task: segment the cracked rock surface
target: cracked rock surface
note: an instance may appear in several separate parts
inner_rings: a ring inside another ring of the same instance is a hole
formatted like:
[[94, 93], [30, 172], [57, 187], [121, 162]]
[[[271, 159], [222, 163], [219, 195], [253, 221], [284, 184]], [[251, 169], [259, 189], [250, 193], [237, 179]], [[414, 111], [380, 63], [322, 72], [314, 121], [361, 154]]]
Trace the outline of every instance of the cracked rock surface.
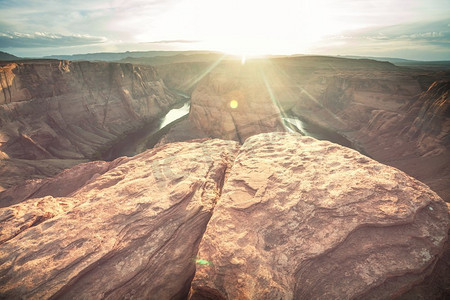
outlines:
[[[23, 187], [24, 191], [19, 198], [10, 200], [15, 204], [0, 209], [0, 298], [137, 299], [386, 299], [418, 294], [416, 288], [437, 269], [446, 276], [442, 262], [449, 226], [448, 208], [442, 200], [425, 185], [394, 168], [381, 164], [347, 148], [328, 142], [286, 133], [269, 133], [250, 137], [241, 147], [237, 142], [220, 140], [201, 140], [169, 144], [143, 153], [132, 158], [121, 158], [109, 163], [89, 163], [64, 172], [40, 186]], [[427, 299], [443, 295], [442, 291], [427, 295], [428, 287], [420, 287]], [[59, 190], [55, 187], [66, 179], [74, 188]], [[40, 198], [26, 198], [30, 193]], [[87, 176], [80, 176], [84, 167]]]

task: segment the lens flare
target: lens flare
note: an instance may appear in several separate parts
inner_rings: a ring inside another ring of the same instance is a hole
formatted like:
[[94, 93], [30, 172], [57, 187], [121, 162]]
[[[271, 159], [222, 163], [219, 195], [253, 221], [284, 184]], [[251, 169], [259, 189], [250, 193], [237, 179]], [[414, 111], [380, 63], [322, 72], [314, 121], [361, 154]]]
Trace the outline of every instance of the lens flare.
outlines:
[[211, 265], [213, 264], [209, 261], [201, 259], [196, 259], [195, 262], [200, 265]]
[[230, 106], [232, 109], [236, 109], [238, 106], [238, 101], [233, 99], [233, 100], [230, 101]]

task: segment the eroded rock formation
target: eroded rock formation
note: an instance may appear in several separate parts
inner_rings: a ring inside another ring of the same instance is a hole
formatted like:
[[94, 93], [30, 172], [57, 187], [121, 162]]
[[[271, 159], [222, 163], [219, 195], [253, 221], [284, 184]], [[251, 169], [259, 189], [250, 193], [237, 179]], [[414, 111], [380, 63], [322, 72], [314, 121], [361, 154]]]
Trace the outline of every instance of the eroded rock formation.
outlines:
[[[450, 160], [449, 145], [449, 85], [445, 71], [435, 83], [437, 74], [399, 68], [389, 63], [321, 57], [302, 57], [249, 62], [244, 65], [234, 62], [166, 65], [158, 67], [171, 86], [186, 92], [193, 91], [190, 119], [174, 127], [161, 143], [204, 137], [217, 137], [239, 141], [203, 140], [166, 145], [131, 158], [120, 158], [112, 162], [88, 162], [105, 145], [155, 117], [176, 101], [178, 97], [168, 90], [153, 67], [124, 64], [52, 61], [2, 64], [0, 72], [0, 188], [13, 186], [0, 194], [0, 295], [7, 298], [134, 298], [249, 299], [400, 298], [437, 299], [449, 296], [449, 218], [447, 205], [425, 185], [402, 172], [335, 144], [283, 133], [254, 135], [261, 132], [283, 131], [280, 111], [338, 132], [362, 147], [374, 159], [397, 167], [430, 185], [433, 190], [449, 201]], [[53, 178], [44, 178], [83, 162]]]
[[[345, 137], [357, 149], [379, 161], [396, 167], [426, 183], [446, 201], [450, 203], [450, 153], [448, 101], [450, 72], [436, 72], [398, 67], [390, 63], [363, 59], [357, 60], [328, 57], [307, 57], [299, 57], [249, 61], [244, 65], [224, 60], [199, 82], [192, 94], [192, 109], [189, 120], [173, 128], [163, 140], [164, 143], [208, 136], [238, 140], [240, 135], [247, 137], [253, 134], [270, 131], [284, 131], [278, 125], [278, 121], [271, 123], [270, 113], [280, 111], [290, 117], [298, 117], [310, 125], [335, 132]], [[182, 68], [193, 78], [201, 78], [200, 65], [184, 64]], [[250, 100], [256, 107], [248, 107], [239, 103], [238, 109], [230, 109], [230, 101], [239, 97]], [[166, 77], [177, 74], [168, 66], [163, 68]], [[177, 80], [179, 86], [188, 80]]]
[[[186, 298], [192, 284], [191, 299], [260, 299], [387, 298], [402, 295], [429, 275], [443, 252], [449, 226], [449, 216], [446, 204], [426, 186], [394, 168], [380, 164], [352, 150], [327, 142], [285, 133], [260, 134], [248, 139], [241, 147], [234, 141], [208, 140], [169, 144], [157, 149], [149, 150], [132, 158], [120, 159], [113, 162], [81, 165], [79, 170], [69, 170], [40, 186], [38, 198], [31, 198], [0, 210], [1, 243], [0, 248], [0, 293], [4, 298], [38, 298], [61, 297], [69, 298], [148, 299]], [[53, 194], [58, 180], [70, 181], [74, 174], [73, 189]], [[84, 168], [89, 175], [80, 179], [78, 171]], [[22, 201], [28, 196], [19, 195]]]
[[[177, 101], [178, 97], [169, 91], [154, 69], [148, 65], [139, 67], [128, 64], [55, 61], [38, 61], [23, 63], [5, 63], [0, 66], [0, 80], [2, 91], [0, 95], [0, 159], [9, 159], [0, 162], [0, 182], [3, 187], [8, 187], [29, 178], [53, 175], [67, 167], [98, 156], [99, 151], [129, 131], [137, 128], [154, 119]], [[54, 166], [56, 172], [45, 169], [45, 165]], [[52, 160], [39, 164], [38, 160]], [[24, 165], [27, 171], [22, 171]]]
[[[228, 61], [218, 65], [207, 73], [198, 83], [192, 93], [191, 100], [191, 108], [188, 121], [174, 129], [168, 134], [167, 141], [175, 141], [184, 140], [198, 136], [199, 132], [205, 137], [228, 139], [235, 140], [242, 143], [249, 137], [258, 133], [271, 132], [281, 132], [285, 130], [281, 120], [280, 110], [266, 81], [266, 76], [259, 63], [248, 63], [244, 65], [233, 61]], [[179, 133], [183, 132], [184, 136]]]
[[448, 171], [450, 167], [450, 81], [440, 81], [432, 84], [428, 89], [398, 111], [389, 111], [379, 110], [373, 111], [369, 123], [352, 135], [364, 145], [370, 155], [380, 161], [397, 167], [427, 184], [445, 200], [450, 202], [450, 175]]

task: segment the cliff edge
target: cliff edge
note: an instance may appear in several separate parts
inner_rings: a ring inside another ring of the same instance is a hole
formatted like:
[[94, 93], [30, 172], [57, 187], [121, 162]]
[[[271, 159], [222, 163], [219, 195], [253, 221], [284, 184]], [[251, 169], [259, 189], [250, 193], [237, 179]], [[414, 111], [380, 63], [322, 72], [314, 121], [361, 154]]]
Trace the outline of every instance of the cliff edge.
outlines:
[[[394, 168], [381, 164], [347, 148], [332, 143], [285, 133], [269, 133], [252, 136], [241, 146], [234, 141], [204, 140], [169, 144], [143, 153], [132, 158], [121, 158], [103, 165], [83, 164], [39, 185], [30, 186], [31, 196], [23, 196], [12, 205], [0, 209], [0, 295], [9, 299], [36, 298], [177, 299], [289, 299], [310, 298], [319, 299], [340, 298], [391, 299], [412, 291], [429, 299], [437, 299], [446, 295], [445, 287], [433, 281], [433, 287], [419, 291], [413, 289], [432, 275], [445, 250], [449, 225], [448, 208], [441, 198], [425, 185]], [[74, 188], [64, 191], [56, 189], [60, 176]], [[80, 180], [79, 173], [84, 167], [88, 176]], [[445, 269], [440, 276], [445, 280], [449, 273]]]

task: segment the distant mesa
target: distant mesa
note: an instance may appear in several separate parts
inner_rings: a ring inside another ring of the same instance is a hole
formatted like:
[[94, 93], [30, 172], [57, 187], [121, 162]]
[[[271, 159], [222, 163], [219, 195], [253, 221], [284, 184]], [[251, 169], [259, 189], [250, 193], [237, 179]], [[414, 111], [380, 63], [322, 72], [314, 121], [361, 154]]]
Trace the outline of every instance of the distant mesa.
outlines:
[[62, 55], [58, 55], [44, 56], [45, 59], [56, 59], [78, 61], [116, 61], [125, 60], [124, 62], [136, 62], [134, 61], [126, 61], [126, 60], [141, 59], [148, 59], [158, 57], [173, 57], [181, 55], [193, 55], [210, 54], [215, 52], [207, 51], [130, 51], [125, 52], [110, 52], [88, 53], [84, 54]]
[[11, 54], [1, 51], [0, 52], [0, 61], [10, 61], [19, 60], [20, 58]]

